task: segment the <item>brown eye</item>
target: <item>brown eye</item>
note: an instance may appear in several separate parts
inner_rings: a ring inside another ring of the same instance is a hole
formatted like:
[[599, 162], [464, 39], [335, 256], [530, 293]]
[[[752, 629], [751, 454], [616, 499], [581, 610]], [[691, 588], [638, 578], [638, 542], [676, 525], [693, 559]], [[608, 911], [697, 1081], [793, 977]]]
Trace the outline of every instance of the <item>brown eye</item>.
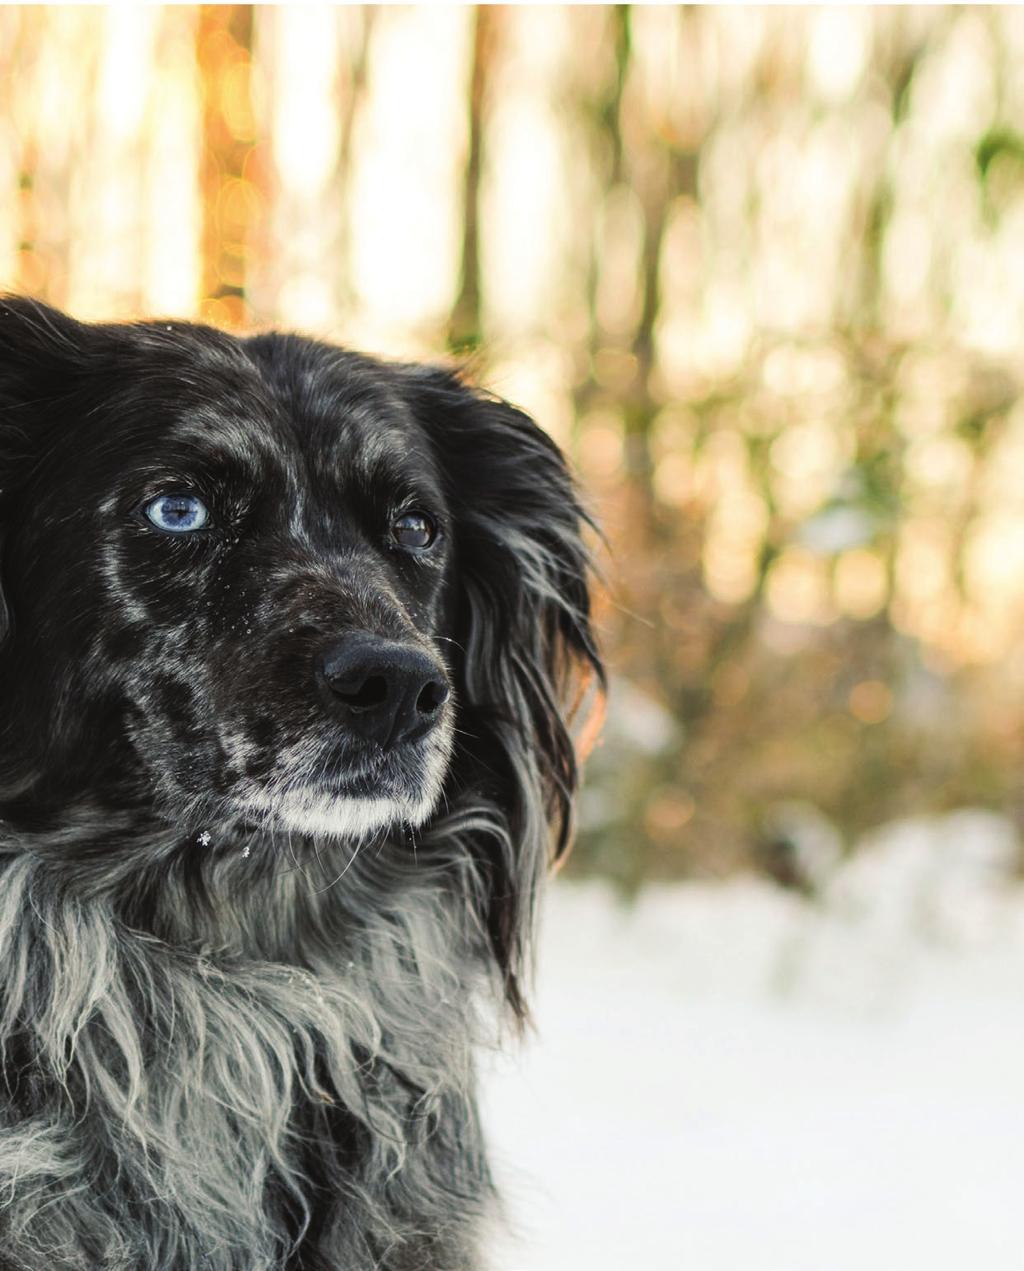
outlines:
[[419, 511], [411, 511], [398, 516], [391, 524], [391, 533], [394, 540], [403, 547], [415, 550], [423, 550], [432, 546], [437, 536], [436, 522], [426, 513]]

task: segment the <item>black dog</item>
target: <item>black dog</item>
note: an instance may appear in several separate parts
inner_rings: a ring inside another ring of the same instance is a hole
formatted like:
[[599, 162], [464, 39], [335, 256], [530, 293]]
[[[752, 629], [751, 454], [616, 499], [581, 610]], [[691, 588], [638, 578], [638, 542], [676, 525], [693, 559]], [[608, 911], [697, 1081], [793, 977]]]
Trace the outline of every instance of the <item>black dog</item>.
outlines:
[[84, 325], [33, 301], [0, 303], [0, 524], [3, 532], [0, 789], [0, 1267], [18, 1269], [441, 1271], [475, 1267], [493, 1196], [475, 1107], [473, 1053], [489, 993], [522, 1015], [521, 978], [535, 895], [551, 853], [565, 848], [577, 775], [566, 704], [583, 678], [601, 675], [590, 627], [583, 515], [557, 447], [524, 415], [441, 370], [380, 362], [298, 337], [271, 335], [242, 339], [190, 324]]

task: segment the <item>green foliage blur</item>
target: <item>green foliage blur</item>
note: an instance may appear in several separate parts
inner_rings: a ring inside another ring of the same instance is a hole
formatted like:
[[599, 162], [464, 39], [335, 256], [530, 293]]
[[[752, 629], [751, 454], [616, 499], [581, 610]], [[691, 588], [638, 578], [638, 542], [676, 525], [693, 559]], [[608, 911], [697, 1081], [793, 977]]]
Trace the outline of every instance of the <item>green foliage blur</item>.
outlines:
[[607, 201], [632, 239], [630, 264], [611, 267], [639, 282], [633, 323], [610, 321], [595, 335], [577, 400], [576, 449], [611, 540], [610, 595], [601, 616], [614, 671], [605, 739], [592, 756], [574, 870], [608, 873], [630, 888], [649, 876], [716, 875], [753, 866], [793, 886], [810, 886], [793, 841], [826, 822], [848, 851], [864, 831], [885, 820], [972, 804], [1000, 809], [1019, 819], [1024, 655], [1024, 406], [1020, 404], [1024, 310], [1023, 18], [1013, 10], [802, 10], [784, 15], [685, 11], [668, 21], [625, 8], [618, 13], [615, 72], [594, 119], [610, 150]]

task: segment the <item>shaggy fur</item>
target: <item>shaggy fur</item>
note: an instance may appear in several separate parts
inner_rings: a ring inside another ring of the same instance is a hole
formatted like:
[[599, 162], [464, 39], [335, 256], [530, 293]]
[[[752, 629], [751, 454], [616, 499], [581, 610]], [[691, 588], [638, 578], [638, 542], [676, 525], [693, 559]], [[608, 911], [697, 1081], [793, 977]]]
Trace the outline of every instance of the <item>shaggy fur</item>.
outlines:
[[[242, 339], [190, 324], [84, 325], [33, 301], [0, 302], [0, 1049], [0, 1266], [5, 1271], [370, 1271], [467, 1271], [480, 1265], [479, 1243], [494, 1202], [475, 1104], [473, 1051], [499, 998], [519, 1017], [534, 900], [550, 854], [565, 849], [577, 774], [566, 709], [583, 672], [601, 677], [590, 628], [581, 510], [559, 451], [526, 416], [442, 370], [388, 364], [290, 335]], [[317, 690], [313, 669], [326, 646], [354, 632], [421, 651], [452, 691], [427, 735], [383, 749], [360, 739]], [[139, 511], [149, 499], [186, 489], [201, 495], [211, 523], [193, 534], [162, 533]], [[405, 550], [387, 528], [407, 508], [428, 509], [440, 531], [429, 551]]]

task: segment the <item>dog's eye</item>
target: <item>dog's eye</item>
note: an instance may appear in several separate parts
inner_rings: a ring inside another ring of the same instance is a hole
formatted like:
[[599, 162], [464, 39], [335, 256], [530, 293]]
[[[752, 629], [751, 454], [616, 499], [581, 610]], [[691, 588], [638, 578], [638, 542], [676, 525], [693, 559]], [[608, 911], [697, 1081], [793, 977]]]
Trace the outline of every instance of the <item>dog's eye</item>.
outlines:
[[164, 495], [150, 501], [144, 508], [145, 515], [152, 524], [160, 530], [172, 533], [185, 533], [201, 529], [208, 521], [208, 512], [201, 500], [194, 495]]
[[394, 540], [403, 547], [422, 550], [431, 547], [437, 536], [437, 524], [427, 513], [420, 511], [411, 511], [396, 517], [391, 523], [391, 533]]

